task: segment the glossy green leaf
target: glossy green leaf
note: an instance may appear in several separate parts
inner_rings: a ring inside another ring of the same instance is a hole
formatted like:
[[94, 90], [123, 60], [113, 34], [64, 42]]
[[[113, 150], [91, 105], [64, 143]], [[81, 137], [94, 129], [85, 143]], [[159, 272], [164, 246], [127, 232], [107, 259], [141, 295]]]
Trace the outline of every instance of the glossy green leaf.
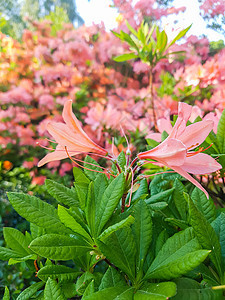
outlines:
[[126, 285], [126, 281], [125, 281], [124, 277], [122, 277], [121, 273], [113, 268], [114, 267], [109, 266], [103, 277], [101, 281], [101, 283], [99, 287], [99, 290], [103, 290], [110, 287], [119, 286], [123, 285], [122, 286]]
[[111, 226], [110, 226], [102, 232], [102, 233], [98, 238], [99, 240], [104, 241], [104, 239], [106, 239], [109, 235], [118, 230], [126, 226], [129, 226], [134, 223], [135, 219], [131, 216], [128, 216], [127, 218]]
[[137, 31], [131, 26], [127, 20], [125, 20], [125, 23], [127, 27], [130, 31], [133, 35], [134, 34], [137, 38]]
[[4, 293], [2, 300], [10, 300], [10, 295], [8, 287], [6, 285]]
[[19, 230], [9, 227], [5, 227], [4, 226], [3, 231], [4, 238], [8, 246], [13, 250], [19, 253], [21, 253], [21, 256], [26, 256], [31, 253], [30, 249], [28, 247], [29, 243], [27, 242], [25, 237]]
[[61, 184], [49, 179], [46, 179], [45, 183], [48, 193], [55, 198], [58, 202], [70, 207], [73, 206], [79, 206], [79, 200], [77, 194], [73, 188], [70, 189]]
[[167, 36], [164, 30], [159, 34], [159, 35], [157, 39], [157, 50], [161, 53], [163, 53], [164, 49], [165, 50], [167, 43]]
[[208, 255], [211, 252], [207, 250], [196, 250], [198, 251], [193, 251], [184, 255], [181, 257], [176, 259], [170, 259], [170, 262], [164, 263], [163, 265], [159, 266], [154, 269], [150, 266], [150, 268], [147, 273], [145, 278], [148, 279], [166, 279], [166, 280], [180, 277], [180, 276], [185, 274], [192, 270], [205, 260]]
[[143, 263], [150, 245], [152, 238], [152, 222], [151, 215], [149, 209], [147, 205], [143, 200], [139, 200], [139, 202], [135, 205], [134, 210], [134, 215], [135, 221], [132, 227], [132, 230], [134, 234], [134, 238], [136, 243], [137, 255], [137, 268], [139, 269]]
[[82, 298], [82, 300], [101, 300], [105, 299], [110, 300], [133, 300], [134, 288], [126, 286], [115, 286], [117, 287], [112, 287], [96, 292], [93, 294]]
[[181, 219], [185, 221], [187, 218], [187, 203], [184, 197], [183, 193], [186, 191], [183, 184], [177, 178], [174, 182], [174, 189], [175, 187], [173, 194], [173, 200], [178, 211]]
[[51, 264], [53, 265], [47, 265], [43, 267], [38, 271], [37, 276], [38, 277], [42, 280], [46, 282], [48, 279], [49, 278], [53, 279], [57, 279], [58, 282], [68, 282], [73, 281], [81, 274], [83, 273], [79, 272], [78, 272], [73, 269], [63, 265], [57, 265]]
[[91, 273], [88, 271], [84, 273], [79, 277], [76, 283], [76, 290], [78, 294], [79, 295], [83, 295], [83, 294], [85, 290], [89, 284], [94, 278], [95, 277], [93, 273]]
[[199, 188], [195, 187], [191, 195], [191, 199], [192, 199], [195, 205], [201, 213], [205, 216], [206, 220], [210, 223], [216, 218], [216, 207], [212, 199], [211, 200], [211, 196], [208, 200], [206, 196]]
[[102, 197], [101, 202], [98, 208], [97, 216], [96, 221], [96, 225], [97, 235], [101, 235], [100, 234], [103, 228], [107, 222], [110, 218], [118, 204], [123, 194], [125, 181], [124, 174], [122, 173], [114, 179], [109, 185], [106, 189]]
[[2, 247], [0, 247], [0, 260], [9, 260], [11, 258], [17, 258], [21, 257], [21, 253], [19, 253], [15, 251], [8, 248]]
[[[165, 268], [167, 269], [169, 274], [168, 266], [170, 267], [172, 262], [172, 264], [176, 262], [180, 263], [179, 259], [192, 252], [200, 249], [200, 246], [196, 238], [194, 238], [192, 229], [191, 228], [187, 228], [187, 229], [181, 232], [175, 234], [167, 240], [160, 251], [157, 255], [147, 272], [146, 274], [146, 278], [153, 278], [151, 274], [155, 273], [160, 269], [161, 271], [164, 267]], [[171, 278], [173, 277], [159, 277], [163, 279]], [[183, 273], [183, 268], [182, 271]]]
[[76, 233], [82, 235], [87, 241], [91, 243], [93, 242], [90, 236], [76, 220], [71, 216], [67, 210], [67, 209], [62, 206], [58, 205], [58, 215], [60, 219], [60, 220], [65, 226], [69, 228]]
[[166, 300], [175, 295], [176, 293], [176, 284], [172, 282], [163, 282], [159, 283], [147, 283], [145, 284], [139, 289], [137, 291], [134, 295], [134, 300]]
[[88, 244], [81, 238], [79, 236], [73, 235], [68, 236], [56, 234], [47, 234], [33, 240], [30, 245], [31, 250], [32, 250], [39, 255], [50, 259], [57, 260], [69, 260], [74, 258], [78, 256], [86, 255], [85, 254], [93, 248]]
[[222, 276], [221, 265], [221, 247], [217, 236], [214, 230], [203, 214], [198, 210], [191, 199], [189, 198], [188, 200], [190, 212], [190, 222], [195, 234], [203, 248], [211, 250], [211, 253], [209, 257], [212, 261], [216, 268], [221, 277]]
[[86, 218], [90, 232], [91, 236], [95, 236], [96, 228], [96, 205], [95, 200], [94, 185], [93, 181], [91, 182], [90, 183], [88, 189], [85, 212]]
[[[98, 175], [99, 173], [94, 171], [99, 171], [102, 172], [102, 170], [99, 166], [99, 165], [94, 159], [87, 155], [84, 160], [84, 167], [88, 169], [84, 169], [84, 172], [87, 177], [91, 180], [95, 180], [95, 179]], [[93, 171], [91, 171], [92, 169]]]
[[136, 246], [133, 235], [130, 228], [129, 227], [125, 227], [111, 234], [104, 242], [98, 241], [98, 243], [99, 247], [102, 252], [110, 261], [127, 274], [130, 278], [134, 278], [135, 270], [135, 264]]
[[57, 210], [54, 207], [47, 203], [34, 196], [31, 196], [27, 194], [12, 192], [7, 193], [9, 200], [16, 211], [23, 217], [28, 221], [33, 223], [38, 226], [43, 227], [50, 232], [65, 233], [71, 232], [60, 222], [57, 214]]
[[188, 278], [180, 278], [173, 281], [177, 284], [177, 292], [176, 296], [171, 299], [176, 300], [184, 300], [188, 299], [193, 300], [219, 300], [223, 299], [222, 295], [222, 291], [214, 291], [209, 287], [204, 287], [196, 281]]
[[129, 60], [138, 58], [138, 56], [134, 53], [128, 53], [121, 55], [113, 58], [113, 60], [117, 62], [121, 62]]
[[177, 41], [183, 37], [188, 31], [191, 27], [192, 25], [191, 23], [191, 25], [187, 27], [187, 28], [179, 32], [175, 38], [171, 41], [167, 47], [167, 49], [171, 46]]
[[23, 262], [29, 260], [33, 260], [33, 262], [36, 258], [37, 260], [37, 255], [35, 254], [31, 254], [23, 257], [17, 258], [10, 258], [8, 262], [8, 265], [11, 265]]
[[66, 300], [66, 298], [61, 289], [60, 285], [54, 280], [50, 278], [49, 278], [45, 286], [44, 293], [44, 300], [48, 300], [52, 299], [57, 300]]
[[146, 203], [149, 204], [155, 203], [163, 200], [168, 199], [168, 198], [173, 192], [175, 188], [171, 188], [171, 189], [166, 190], [151, 196], [151, 197], [145, 200]]
[[44, 284], [44, 282], [36, 282], [38, 283], [34, 283], [23, 291], [24, 292], [20, 293], [16, 300], [27, 300], [31, 298], [40, 288], [41, 290], [41, 288]]
[[83, 293], [83, 298], [88, 297], [86, 296], [90, 296], [95, 292], [94, 281], [93, 279], [88, 285], [86, 289], [85, 290], [84, 295]]
[[224, 260], [225, 258], [225, 214], [223, 211], [212, 223], [211, 225], [215, 231], [218, 237], [219, 237], [219, 241], [221, 246], [221, 253]]

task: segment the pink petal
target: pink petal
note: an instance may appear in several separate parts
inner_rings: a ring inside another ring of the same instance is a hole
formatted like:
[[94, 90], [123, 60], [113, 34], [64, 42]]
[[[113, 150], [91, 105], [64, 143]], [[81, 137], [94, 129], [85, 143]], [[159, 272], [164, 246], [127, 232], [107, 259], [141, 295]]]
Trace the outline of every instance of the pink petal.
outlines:
[[178, 117], [174, 126], [168, 138], [178, 138], [184, 131], [186, 127], [186, 124], [191, 115], [192, 110], [192, 106], [189, 105], [185, 103], [179, 102], [178, 107]]
[[150, 133], [145, 137], [151, 139], [152, 139], [158, 142], [161, 142], [161, 133]]
[[209, 199], [209, 196], [206, 190], [202, 187], [200, 183], [196, 180], [181, 167], [177, 167], [177, 166], [175, 167], [171, 167], [171, 169], [172, 169], [179, 174], [195, 185], [197, 187], [204, 192], [207, 198]]
[[55, 151], [47, 154], [46, 156], [39, 161], [37, 166], [40, 167], [49, 162], [63, 159], [68, 158], [68, 156], [65, 150], [63, 152], [63, 149], [61, 147], [57, 146]]
[[206, 138], [210, 132], [213, 128], [213, 121], [211, 120], [204, 120], [187, 126], [183, 133], [177, 137], [178, 139], [182, 141], [182, 143], [188, 148], [186, 149], [191, 149], [195, 148], [203, 142]]
[[195, 155], [190, 157], [187, 157], [184, 164], [182, 165], [182, 169], [192, 174], [196, 174], [200, 175], [212, 173], [222, 168], [222, 166], [214, 159], [209, 155], [203, 153], [199, 153]]
[[86, 136], [87, 136], [80, 125], [80, 124], [78, 120], [75, 116], [72, 111], [72, 100], [69, 100], [65, 102], [62, 116], [66, 124], [70, 129], [71, 130], [76, 132], [80, 132]]
[[156, 147], [148, 151], [144, 152], [138, 154], [139, 159], [153, 159], [165, 165], [171, 165], [178, 166], [183, 165], [184, 162], [186, 157], [186, 148], [183, 144], [183, 143], [178, 140], [174, 139], [166, 139], [165, 141], [160, 144]]
[[169, 119], [162, 118], [158, 120], [157, 123], [158, 128], [159, 132], [163, 133], [161, 132], [166, 131], [169, 135], [172, 131], [172, 127], [173, 128]]
[[[73, 150], [77, 150], [83, 152], [88, 152], [90, 148], [94, 148], [94, 144], [89, 145], [89, 141], [87, 142], [86, 138], [82, 136], [79, 134], [75, 133], [68, 128], [66, 124], [54, 122], [49, 122], [46, 127], [48, 131], [54, 138], [56, 142], [62, 146], [66, 146], [69, 148], [77, 148]], [[88, 147], [88, 151], [84, 149]]]

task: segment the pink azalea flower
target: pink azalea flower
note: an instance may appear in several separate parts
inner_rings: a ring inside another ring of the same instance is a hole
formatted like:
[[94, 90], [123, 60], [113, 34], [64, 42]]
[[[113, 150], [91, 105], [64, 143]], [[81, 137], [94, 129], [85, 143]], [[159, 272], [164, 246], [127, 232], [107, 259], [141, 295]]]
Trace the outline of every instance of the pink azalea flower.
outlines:
[[139, 159], [152, 159], [170, 168], [191, 182], [205, 193], [208, 198], [208, 194], [198, 181], [193, 178], [189, 173], [197, 175], [211, 173], [221, 169], [221, 165], [209, 155], [202, 153], [203, 149], [201, 148], [197, 152], [190, 151], [201, 144], [205, 139], [213, 128], [213, 120], [205, 120], [186, 126], [186, 124], [192, 113], [192, 108], [190, 105], [180, 102], [178, 109], [178, 118], [169, 136], [160, 144], [156, 147], [148, 151], [137, 154]]
[[96, 144], [91, 140], [83, 130], [79, 122], [75, 116], [72, 111], [72, 100], [68, 100], [64, 105], [63, 114], [63, 119], [66, 123], [54, 122], [49, 122], [46, 127], [48, 131], [53, 137], [58, 144], [54, 152], [47, 154], [38, 164], [39, 167], [51, 161], [60, 160], [68, 157], [68, 155], [73, 156], [82, 153], [88, 153], [90, 152], [105, 156], [107, 155], [107, 151]]

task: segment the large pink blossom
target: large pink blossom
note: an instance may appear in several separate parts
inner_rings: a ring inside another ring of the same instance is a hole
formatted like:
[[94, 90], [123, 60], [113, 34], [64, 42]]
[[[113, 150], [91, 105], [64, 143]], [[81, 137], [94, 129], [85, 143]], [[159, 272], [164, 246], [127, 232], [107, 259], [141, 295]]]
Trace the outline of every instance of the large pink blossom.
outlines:
[[203, 149], [195, 152], [191, 150], [202, 144], [205, 139], [213, 128], [213, 121], [209, 120], [205, 120], [186, 126], [186, 124], [191, 115], [192, 109], [190, 105], [180, 102], [179, 105], [178, 118], [168, 138], [156, 147], [148, 151], [144, 152], [138, 154], [139, 159], [152, 159], [170, 168], [191, 182], [205, 193], [208, 198], [208, 194], [198, 181], [193, 178], [189, 173], [198, 175], [210, 173], [214, 172], [222, 168], [220, 164], [216, 162], [217, 161], [207, 154], [201, 153]]

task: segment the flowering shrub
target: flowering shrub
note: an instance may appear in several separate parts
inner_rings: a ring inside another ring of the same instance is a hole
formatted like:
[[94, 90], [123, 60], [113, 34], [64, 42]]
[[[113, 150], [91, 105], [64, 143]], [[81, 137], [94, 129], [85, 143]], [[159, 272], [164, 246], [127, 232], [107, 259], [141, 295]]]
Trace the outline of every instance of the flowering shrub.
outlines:
[[[0, 166], [1, 188], [8, 189], [8, 198], [13, 207], [31, 225], [24, 235], [17, 229], [8, 226], [3, 229], [5, 242], [0, 249], [0, 259], [9, 261], [10, 265], [20, 266], [30, 280], [28, 287], [21, 292], [17, 299], [81, 298], [86, 299], [142, 299], [146, 296], [155, 299], [184, 299], [198, 296], [221, 299], [224, 282], [224, 248], [223, 225], [225, 152], [224, 143], [225, 118], [224, 99], [223, 50], [210, 58], [208, 41], [191, 36], [178, 46], [176, 42], [185, 35], [189, 28], [168, 35], [168, 27], [163, 30], [154, 25], [150, 26], [149, 18], [156, 20], [165, 14], [176, 13], [184, 9], [149, 9], [154, 1], [140, 1], [133, 7], [131, 1], [114, 1], [119, 10], [118, 27], [111, 33], [106, 32], [103, 25], [74, 29], [71, 24], [65, 24], [62, 30], [51, 32], [50, 21], [34, 22], [35, 32], [25, 30], [22, 44], [1, 34], [0, 71], [1, 162]], [[9, 291], [6, 286], [3, 300], [10, 299]], [[18, 294], [23, 288], [23, 283], [19, 280]], [[75, 186], [70, 187], [73, 173]], [[17, 294], [12, 291], [13, 300]]]
[[[177, 119], [169, 135], [161, 144], [150, 150], [140, 153], [134, 159], [129, 149], [116, 157], [92, 141], [83, 130], [71, 109], [71, 101], [67, 101], [64, 106], [63, 117], [65, 123], [50, 122], [47, 128], [58, 144], [54, 152], [48, 154], [39, 162], [40, 166], [51, 161], [63, 159], [68, 155], [74, 163], [81, 162], [76, 157], [81, 151], [99, 155], [112, 162], [110, 170], [103, 167], [87, 155], [82, 166], [84, 170], [74, 167], [74, 187], [70, 188], [49, 179], [45, 182], [48, 191], [59, 203], [57, 209], [36, 197], [24, 193], [8, 192], [8, 198], [15, 210], [30, 223], [30, 231], [24, 235], [16, 229], [8, 227], [3, 228], [4, 238], [9, 248], [0, 247], [0, 258], [12, 264], [27, 262], [39, 280], [23, 291], [18, 298], [51, 299], [52, 295], [66, 299], [71, 298], [94, 299], [126, 297], [126, 299], [143, 299], [143, 294], [154, 299], [185, 299], [187, 290], [190, 298], [199, 293], [217, 299], [221, 299], [224, 276], [223, 253], [223, 232], [224, 212], [216, 213], [216, 208], [208, 193], [198, 181], [190, 176], [187, 172], [197, 175], [216, 172], [223, 167], [208, 154], [203, 153], [204, 147], [194, 152], [193, 148], [202, 144], [213, 128], [213, 120], [203, 120], [187, 126], [187, 122], [191, 116], [192, 107], [184, 103], [179, 103]], [[181, 176], [164, 171], [159, 175], [154, 174], [154, 179], [148, 184], [149, 176], [139, 172], [140, 168], [147, 164], [149, 169], [154, 162], [177, 171]], [[223, 157], [225, 149], [223, 149], [224, 137], [221, 132], [225, 130], [225, 110], [219, 122], [214, 142], [218, 149], [214, 148], [211, 152]], [[10, 299], [8, 287], [5, 287], [4, 299]], [[185, 178], [197, 187], [188, 187]], [[196, 274], [201, 274], [201, 281], [196, 279]]]
[[[208, 60], [209, 45], [207, 39], [199, 40], [191, 35], [184, 43], [179, 45], [173, 44], [169, 51], [173, 52], [186, 50], [180, 56], [171, 54], [168, 58], [163, 58], [154, 65], [152, 71], [152, 92], [154, 96], [155, 114], [150, 105], [151, 100], [149, 94], [149, 66], [139, 60], [134, 60], [127, 62], [116, 62], [111, 59], [127, 52], [128, 46], [111, 33], [106, 32], [103, 25], [97, 25], [87, 28], [83, 26], [75, 31], [71, 24], [66, 24], [55, 36], [51, 36], [51, 27], [48, 20], [41, 23], [33, 22], [36, 31], [25, 30], [23, 35], [22, 44], [1, 34], [0, 79], [0, 100], [1, 106], [0, 119], [1, 161], [11, 161], [13, 167], [26, 166], [33, 163], [32, 169], [30, 174], [34, 182], [43, 182], [45, 171], [36, 169], [36, 161], [44, 154], [44, 150], [37, 146], [36, 142], [48, 147], [48, 141], [44, 138], [46, 134], [46, 123], [50, 120], [59, 121], [63, 105], [68, 99], [72, 99], [75, 111], [85, 125], [85, 129], [93, 140], [107, 149], [111, 148], [111, 137], [121, 133], [121, 125], [130, 138], [130, 143], [136, 148], [136, 141], [147, 134], [151, 134], [156, 126], [156, 119], [177, 113], [177, 102], [184, 99], [191, 104], [196, 104], [202, 109], [202, 113], [218, 109], [221, 113], [224, 101], [223, 90], [223, 51]], [[148, 12], [148, 8], [143, 1], [139, 1], [135, 7], [131, 6], [129, 10], [124, 8], [130, 5], [128, 1], [115, 1], [115, 5], [122, 16], [115, 31], [123, 30], [126, 34], [130, 29], [125, 24], [126, 19], [137, 30], [144, 15], [154, 14], [155, 20], [163, 15], [179, 12], [167, 9]], [[52, 163], [46, 166], [53, 172], [57, 171], [61, 173], [72, 172], [67, 165]], [[115, 146], [115, 152], [119, 153], [124, 146], [124, 139], [117, 138], [114, 142]], [[170, 84], [166, 81], [169, 76], [174, 79]], [[151, 37], [155, 38], [156, 30]], [[174, 32], [174, 38], [178, 32]]]

